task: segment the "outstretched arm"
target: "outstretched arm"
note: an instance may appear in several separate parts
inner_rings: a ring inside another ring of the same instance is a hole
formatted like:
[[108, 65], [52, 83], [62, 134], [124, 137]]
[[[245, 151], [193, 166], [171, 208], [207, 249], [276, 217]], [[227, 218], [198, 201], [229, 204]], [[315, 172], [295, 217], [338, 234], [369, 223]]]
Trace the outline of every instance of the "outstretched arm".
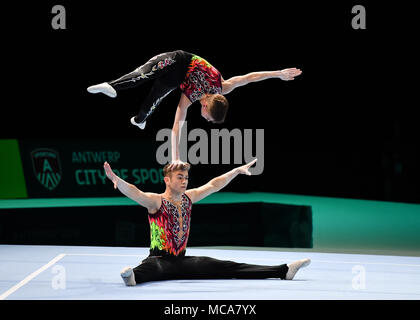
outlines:
[[203, 199], [211, 194], [219, 191], [232, 181], [238, 174], [242, 174], [251, 175], [249, 168], [258, 160], [256, 159], [249, 163], [242, 166], [236, 168], [224, 174], [213, 179], [206, 184], [198, 188], [188, 190], [186, 193], [193, 203], [197, 202]]
[[286, 81], [294, 80], [294, 77], [298, 76], [303, 72], [299, 69], [295, 68], [290, 68], [277, 71], [272, 71], [254, 72], [241, 76], [236, 76], [222, 82], [222, 94], [226, 94], [234, 90], [235, 88], [246, 85], [250, 83], [264, 80], [274, 78], [279, 78]]
[[172, 163], [176, 163], [179, 159], [179, 148], [180, 138], [182, 127], [185, 121], [187, 113], [187, 110], [191, 103], [187, 97], [182, 93], [176, 112], [173, 126], [172, 131], [171, 139], [172, 155], [171, 153], [172, 159]]
[[124, 195], [148, 209], [149, 212], [155, 211], [159, 204], [160, 199], [158, 194], [153, 193], [147, 193], [143, 192], [133, 185], [128, 183], [122, 179], [117, 176], [112, 170], [109, 164], [106, 161], [104, 164], [104, 169], [107, 177], [112, 181], [114, 185], [114, 189], [119, 189]]

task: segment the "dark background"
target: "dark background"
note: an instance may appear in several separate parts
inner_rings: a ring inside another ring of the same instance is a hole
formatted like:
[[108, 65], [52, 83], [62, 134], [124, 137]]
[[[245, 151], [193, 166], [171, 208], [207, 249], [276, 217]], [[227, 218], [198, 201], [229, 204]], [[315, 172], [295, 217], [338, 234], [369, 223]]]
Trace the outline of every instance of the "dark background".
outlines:
[[[248, 85], [229, 94], [230, 109], [224, 125], [211, 125], [201, 118], [198, 103], [189, 109], [188, 128], [265, 129], [265, 167], [263, 175], [234, 180], [224, 191], [265, 191], [420, 203], [420, 191], [418, 102], [412, 99], [414, 83], [407, 76], [414, 71], [415, 44], [413, 10], [402, 2], [392, 4], [361, 1], [301, 2], [250, 2], [238, 1], [188, 2], [156, 2], [46, 1], [34, 3], [27, 1], [3, 6], [2, 14], [3, 94], [0, 138], [34, 139], [139, 139], [139, 149], [132, 152], [151, 152], [140, 148], [142, 140], [154, 139], [159, 128], [171, 128], [180, 92], [176, 91], [166, 98], [148, 121], [146, 130], [141, 131], [128, 122], [136, 112], [150, 85], [133, 91], [121, 93], [117, 99], [87, 94], [86, 89], [90, 85], [114, 79], [134, 69], [156, 54], [179, 49], [195, 53], [205, 58], [219, 70], [225, 79], [250, 72], [297, 67], [303, 71], [302, 75], [290, 82], [274, 79]], [[367, 30], [354, 30], [351, 25], [352, 7], [357, 4], [365, 5], [367, 15]], [[192, 170], [201, 177], [194, 182], [198, 183], [234, 167], [226, 165], [212, 166], [198, 165]], [[56, 3], [66, 7], [66, 30], [53, 30], [51, 9]]]

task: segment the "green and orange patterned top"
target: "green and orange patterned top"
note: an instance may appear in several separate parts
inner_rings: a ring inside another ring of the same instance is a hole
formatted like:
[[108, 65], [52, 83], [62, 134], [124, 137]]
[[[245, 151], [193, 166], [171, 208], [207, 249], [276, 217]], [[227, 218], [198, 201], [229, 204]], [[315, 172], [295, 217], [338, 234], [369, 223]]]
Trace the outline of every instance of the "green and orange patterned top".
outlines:
[[151, 240], [150, 247], [150, 256], [167, 256], [165, 255], [181, 256], [185, 255], [190, 228], [192, 201], [186, 194], [183, 194], [180, 206], [175, 205], [166, 199], [162, 197], [162, 204], [158, 211], [154, 214], [149, 214], [148, 216], [150, 227], [150, 236]]
[[187, 96], [189, 100], [193, 103], [202, 97], [205, 93], [212, 94], [222, 94], [222, 76], [220, 72], [214, 67], [204, 59], [196, 55], [193, 55], [188, 69], [187, 73], [183, 82], [180, 86], [181, 91]]

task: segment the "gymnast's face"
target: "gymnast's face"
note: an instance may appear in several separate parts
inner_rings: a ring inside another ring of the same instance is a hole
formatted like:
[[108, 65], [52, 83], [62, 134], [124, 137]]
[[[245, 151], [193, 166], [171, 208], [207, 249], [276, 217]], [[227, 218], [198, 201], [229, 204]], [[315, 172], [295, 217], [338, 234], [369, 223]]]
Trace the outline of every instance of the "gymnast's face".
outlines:
[[209, 100], [211, 96], [212, 95], [206, 94], [201, 100], [200, 98], [201, 110], [201, 114], [203, 118], [210, 122], [213, 122], [214, 120], [209, 113], [208, 109]]
[[188, 178], [189, 180], [188, 172], [187, 170], [183, 171], [184, 170], [177, 170], [172, 172], [169, 176], [165, 177], [165, 179], [167, 186], [173, 190], [174, 192], [181, 193], [185, 192], [187, 188], [188, 184]]

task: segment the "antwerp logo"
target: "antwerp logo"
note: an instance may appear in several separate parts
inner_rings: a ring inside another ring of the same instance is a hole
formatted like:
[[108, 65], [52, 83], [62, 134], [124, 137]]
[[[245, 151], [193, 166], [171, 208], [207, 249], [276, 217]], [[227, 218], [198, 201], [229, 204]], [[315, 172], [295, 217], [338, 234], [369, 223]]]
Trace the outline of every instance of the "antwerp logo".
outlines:
[[43, 186], [49, 190], [53, 190], [60, 183], [62, 174], [60, 162], [58, 152], [52, 149], [40, 148], [41, 149], [36, 149], [31, 152], [32, 163], [35, 175], [37, 179]]

